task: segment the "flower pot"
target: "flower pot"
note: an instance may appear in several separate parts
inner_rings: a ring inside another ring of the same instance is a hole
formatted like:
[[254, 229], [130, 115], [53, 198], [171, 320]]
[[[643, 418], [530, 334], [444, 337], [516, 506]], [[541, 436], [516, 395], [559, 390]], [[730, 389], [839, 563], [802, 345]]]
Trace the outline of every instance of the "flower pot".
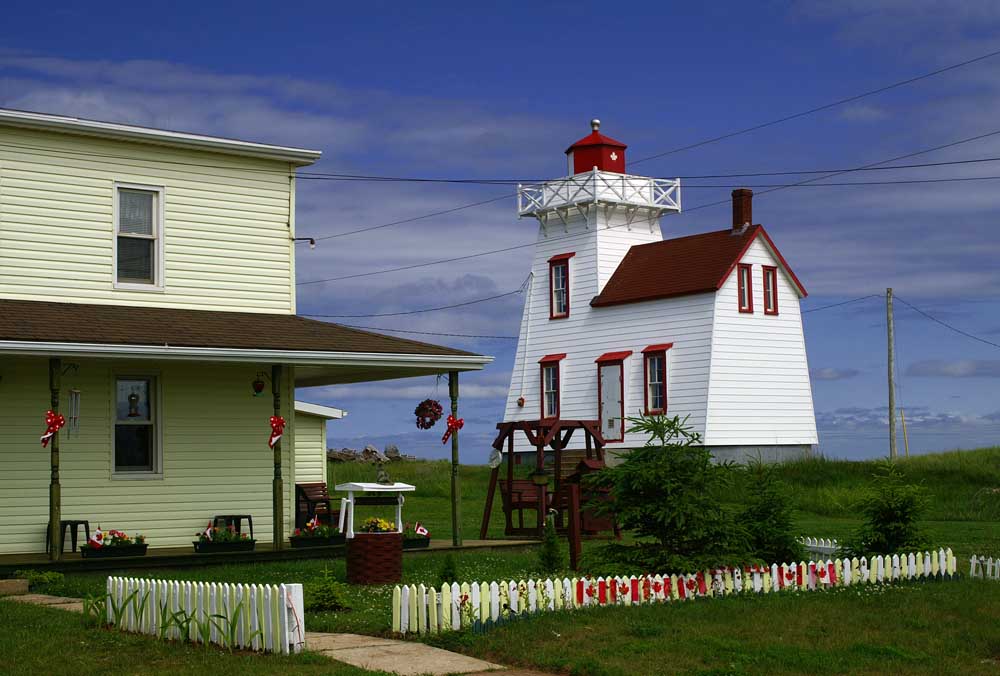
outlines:
[[212, 553], [253, 551], [255, 546], [255, 540], [239, 540], [241, 541], [221, 542], [206, 542], [194, 541], [193, 544], [196, 553]]
[[418, 536], [416, 537], [408, 537], [403, 539], [403, 550], [428, 548], [430, 541], [430, 537]]
[[328, 537], [313, 537], [293, 536], [289, 537], [289, 541], [292, 548], [306, 548], [317, 547], [336, 546], [345, 544], [345, 534], [338, 534]]
[[149, 544], [143, 543], [136, 544], [105, 546], [98, 548], [89, 547], [89, 546], [80, 547], [80, 551], [82, 558], [105, 558], [132, 557], [145, 556]]
[[402, 551], [403, 537], [401, 533], [393, 532], [389, 533], [356, 533], [354, 538], [347, 540], [347, 580], [353, 584], [388, 584], [400, 582], [402, 577]]

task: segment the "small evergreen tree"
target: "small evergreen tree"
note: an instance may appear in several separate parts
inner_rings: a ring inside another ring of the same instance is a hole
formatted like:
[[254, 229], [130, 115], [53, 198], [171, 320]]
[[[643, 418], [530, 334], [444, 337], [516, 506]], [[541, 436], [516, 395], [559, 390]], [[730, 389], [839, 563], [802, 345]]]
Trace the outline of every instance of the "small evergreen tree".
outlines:
[[747, 533], [750, 545], [755, 557], [769, 563], [799, 561], [803, 556], [802, 548], [795, 536], [792, 503], [787, 485], [779, 479], [774, 467], [758, 460], [749, 462], [743, 469], [744, 497], [740, 520]]
[[602, 469], [587, 479], [589, 486], [607, 494], [606, 501], [596, 501], [590, 506], [600, 513], [614, 513], [623, 528], [634, 532], [639, 539], [632, 545], [612, 544], [603, 548], [601, 555], [604, 560], [639, 571], [677, 572], [751, 560], [751, 554], [746, 535], [734, 511], [723, 502], [732, 485], [733, 468], [729, 463], [715, 464], [709, 450], [703, 446], [699, 435], [687, 428], [687, 418], [659, 416], [629, 418], [630, 432], [641, 432], [650, 436], [647, 445], [624, 453], [620, 464]]
[[560, 571], [564, 566], [564, 560], [561, 541], [556, 529], [555, 518], [554, 514], [550, 512], [546, 521], [541, 546], [538, 552], [538, 559], [541, 570], [546, 573], [554, 573]]
[[889, 554], [925, 549], [928, 545], [928, 540], [916, 521], [927, 507], [928, 501], [926, 489], [919, 485], [905, 483], [905, 478], [897, 466], [891, 461], [882, 461], [877, 467], [870, 485], [858, 501], [856, 507], [865, 516], [865, 522], [844, 545], [843, 549], [846, 554], [853, 556]]
[[439, 574], [438, 585], [439, 589], [442, 584], [450, 584], [459, 581], [459, 575], [458, 566], [455, 559], [450, 552], [444, 558]]

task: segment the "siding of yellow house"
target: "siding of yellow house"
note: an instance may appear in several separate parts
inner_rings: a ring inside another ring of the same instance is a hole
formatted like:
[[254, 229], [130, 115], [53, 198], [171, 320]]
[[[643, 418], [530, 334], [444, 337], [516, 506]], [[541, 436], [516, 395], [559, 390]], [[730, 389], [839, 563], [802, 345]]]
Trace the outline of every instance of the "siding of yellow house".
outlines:
[[295, 414], [295, 427], [296, 431], [295, 446], [295, 471], [296, 481], [300, 483], [315, 482], [326, 482], [326, 469], [327, 461], [326, 457], [327, 441], [327, 418], [300, 412]]
[[[65, 405], [70, 389], [80, 390], [79, 434], [71, 434], [67, 427], [60, 433], [63, 519], [88, 519], [91, 525], [146, 534], [151, 548], [187, 546], [214, 514], [252, 513], [258, 542], [272, 541], [272, 453], [267, 446], [272, 397], [252, 397], [250, 384], [261, 365], [158, 361], [64, 360], [61, 397]], [[47, 358], [0, 357], [0, 538], [0, 553], [43, 552], [48, 509], [49, 452], [38, 443], [49, 402]], [[112, 478], [114, 376], [155, 374], [159, 381], [162, 440], [162, 476], [143, 480]], [[290, 533], [294, 516], [295, 424], [288, 424], [283, 441], [285, 528]], [[288, 376], [282, 395], [283, 417], [294, 421], [293, 368], [285, 368]]]
[[[117, 140], [0, 126], [0, 289], [4, 298], [130, 305], [186, 307], [192, 309], [295, 313], [294, 256], [294, 183], [288, 162]], [[115, 289], [113, 204], [115, 182], [163, 188], [164, 289], [160, 290]]]

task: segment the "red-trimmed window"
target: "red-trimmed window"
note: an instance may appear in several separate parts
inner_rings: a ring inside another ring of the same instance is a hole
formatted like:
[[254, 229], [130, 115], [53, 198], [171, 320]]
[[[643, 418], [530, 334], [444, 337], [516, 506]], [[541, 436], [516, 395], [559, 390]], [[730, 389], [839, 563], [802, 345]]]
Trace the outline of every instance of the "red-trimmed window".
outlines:
[[753, 313], [752, 268], [751, 264], [741, 264], [737, 265], [738, 289], [738, 302], [739, 312], [744, 313]]
[[764, 313], [767, 315], [778, 315], [777, 268], [773, 266], [763, 266], [763, 283]]
[[570, 312], [570, 292], [569, 259], [575, 256], [575, 251], [554, 256], [549, 259], [550, 315], [550, 319], [555, 319], [568, 317]]
[[644, 401], [645, 413], [649, 415], [666, 413], [667, 409], [667, 351], [672, 347], [672, 343], [651, 345], [643, 350], [644, 360]]
[[541, 414], [542, 419], [558, 419], [560, 411], [560, 362], [566, 355], [562, 353], [547, 355], [538, 360], [540, 364]]

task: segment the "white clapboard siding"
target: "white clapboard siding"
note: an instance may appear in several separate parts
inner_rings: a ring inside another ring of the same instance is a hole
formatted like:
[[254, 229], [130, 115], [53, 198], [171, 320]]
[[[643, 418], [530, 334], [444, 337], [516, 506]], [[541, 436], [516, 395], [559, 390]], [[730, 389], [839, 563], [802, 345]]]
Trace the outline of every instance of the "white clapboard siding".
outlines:
[[[439, 596], [433, 588], [426, 595], [416, 586], [395, 587], [392, 596], [392, 631], [399, 634], [436, 633], [472, 627], [477, 632], [497, 624], [533, 614], [595, 606], [625, 606], [684, 601], [750, 593], [779, 593], [787, 591], [815, 591], [835, 587], [888, 584], [916, 578], [949, 579], [957, 574], [957, 561], [950, 548], [935, 551], [856, 559], [821, 559], [743, 568], [724, 568], [679, 575], [647, 575], [639, 577], [567, 578], [442, 585]], [[1000, 560], [972, 557], [970, 576], [1000, 579]], [[426, 616], [431, 619], [425, 624], [410, 618]], [[917, 564], [925, 558], [929, 565]]]
[[[809, 445], [818, 443], [798, 295], [795, 286], [763, 239], [758, 236], [739, 262], [752, 265], [753, 314], [738, 311], [738, 279], [734, 271], [716, 294], [705, 443], [709, 446], [738, 446]], [[763, 265], [778, 266], [778, 315], [764, 315]]]
[[[286, 162], [36, 130], [1, 127], [0, 136], [0, 282], [5, 297], [30, 300], [182, 307], [193, 309], [291, 313], [295, 311], [294, 256], [294, 185]], [[151, 292], [115, 288], [113, 207], [116, 182], [161, 188], [163, 192], [163, 289]]]
[[[108, 577], [106, 585], [106, 621], [124, 631], [159, 636], [161, 624], [165, 620], [172, 625], [164, 638], [197, 642], [203, 640], [198, 624], [211, 623], [210, 641], [226, 647], [286, 654], [301, 652], [305, 644], [304, 607], [302, 584], [256, 585]], [[188, 633], [182, 636], [177, 623], [169, 621], [172, 616], [189, 618]], [[231, 620], [236, 628], [234, 645], [229, 645], [229, 628]]]
[[326, 454], [327, 442], [327, 418], [297, 411], [295, 415], [295, 426], [296, 432], [294, 452], [295, 464], [295, 479], [297, 483], [316, 482], [326, 482], [326, 476], [327, 458]]

